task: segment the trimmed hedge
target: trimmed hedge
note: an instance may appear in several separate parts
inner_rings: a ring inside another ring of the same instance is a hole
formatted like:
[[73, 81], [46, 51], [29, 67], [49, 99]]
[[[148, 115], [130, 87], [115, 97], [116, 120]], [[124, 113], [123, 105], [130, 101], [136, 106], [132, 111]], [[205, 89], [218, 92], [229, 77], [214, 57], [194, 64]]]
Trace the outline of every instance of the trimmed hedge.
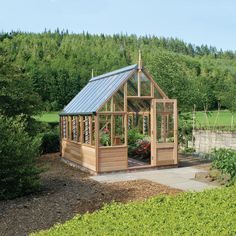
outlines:
[[232, 186], [196, 193], [189, 192], [174, 196], [161, 196], [150, 199], [143, 202], [135, 202], [126, 204], [114, 203], [106, 206], [101, 210], [90, 214], [78, 215], [71, 220], [63, 224], [58, 224], [47, 231], [43, 231], [30, 235], [39, 236], [58, 236], [65, 235], [69, 236], [88, 235], [182, 235], [236, 235], [236, 186]]

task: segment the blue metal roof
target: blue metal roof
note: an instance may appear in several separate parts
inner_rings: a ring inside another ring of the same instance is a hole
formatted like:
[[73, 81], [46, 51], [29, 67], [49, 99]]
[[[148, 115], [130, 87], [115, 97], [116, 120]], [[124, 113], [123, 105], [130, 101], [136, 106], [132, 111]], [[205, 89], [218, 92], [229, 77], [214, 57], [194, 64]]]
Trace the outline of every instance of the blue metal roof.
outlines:
[[91, 79], [88, 83], [69, 103], [63, 110], [59, 115], [80, 115], [78, 114], [85, 115], [94, 114], [104, 103], [106, 101], [111, 97], [128, 78], [130, 78], [131, 74], [138, 68], [137, 64], [128, 66], [121, 69], [117, 70], [95, 77]]

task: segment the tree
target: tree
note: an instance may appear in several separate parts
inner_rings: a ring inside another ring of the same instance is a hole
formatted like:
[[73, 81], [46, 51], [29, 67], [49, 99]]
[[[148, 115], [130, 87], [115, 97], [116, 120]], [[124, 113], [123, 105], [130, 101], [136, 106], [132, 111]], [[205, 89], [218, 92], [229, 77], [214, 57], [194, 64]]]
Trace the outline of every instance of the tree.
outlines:
[[222, 91], [220, 96], [222, 105], [228, 108], [231, 113], [231, 128], [233, 128], [234, 124], [234, 115], [236, 111], [236, 82], [233, 81], [233, 78], [232, 80], [228, 82], [226, 90]]
[[36, 158], [38, 155], [40, 141], [37, 137], [35, 138], [30, 137], [28, 133], [25, 131], [24, 124], [21, 117], [13, 118], [6, 117], [0, 116], [0, 181], [0, 199], [14, 198], [15, 197], [30, 193], [39, 189], [40, 185], [39, 177], [40, 169], [37, 168], [35, 164]]
[[23, 114], [30, 116], [34, 115], [40, 112], [42, 103], [41, 104], [41, 99], [38, 93], [34, 92], [33, 85], [32, 81], [22, 69], [13, 65], [8, 61], [4, 58], [0, 57], [0, 114], [8, 116], [15, 116]]

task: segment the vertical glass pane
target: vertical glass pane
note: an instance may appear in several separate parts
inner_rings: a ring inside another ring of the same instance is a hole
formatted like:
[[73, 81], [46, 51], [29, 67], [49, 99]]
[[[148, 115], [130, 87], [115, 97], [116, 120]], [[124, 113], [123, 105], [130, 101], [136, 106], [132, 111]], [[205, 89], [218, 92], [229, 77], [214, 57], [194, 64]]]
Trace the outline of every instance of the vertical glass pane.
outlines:
[[92, 137], [91, 141], [92, 141], [91, 145], [95, 145], [95, 120], [93, 115], [92, 117], [92, 127], [91, 125], [92, 128], [91, 133]]
[[99, 110], [102, 112], [106, 112], [111, 111], [111, 98], [107, 103], [103, 105], [103, 107]]
[[72, 139], [73, 141], [77, 141], [77, 129], [76, 116], [73, 116], [72, 119]]
[[114, 118], [114, 124], [113, 133], [114, 131], [113, 140], [113, 145], [120, 145], [124, 144], [124, 136], [125, 132], [124, 125], [124, 116], [122, 115], [115, 115]]
[[173, 103], [157, 103], [157, 113], [156, 117], [157, 133], [157, 142], [161, 143], [163, 142], [167, 143], [174, 142], [174, 120], [173, 107]]
[[133, 125], [134, 121], [133, 123], [134, 120], [133, 115], [128, 115], [128, 127], [129, 131], [131, 129], [133, 129], [134, 123]]
[[62, 137], [65, 138], [66, 138], [66, 134], [67, 126], [66, 118], [64, 115], [62, 118]]
[[84, 143], [89, 144], [89, 140], [90, 136], [88, 135], [90, 135], [89, 128], [89, 118], [90, 117], [86, 116], [84, 118]]
[[147, 99], [141, 100], [143, 99], [134, 100], [136, 99], [128, 99], [127, 104], [127, 108], [128, 112], [149, 112], [150, 110], [150, 108], [151, 100]]
[[100, 145], [103, 146], [110, 146], [111, 144], [111, 115], [100, 115], [99, 118], [99, 137]]
[[68, 133], [68, 137], [66, 138], [71, 139], [71, 123], [70, 125], [71, 120], [70, 116], [67, 116], [67, 123]]
[[138, 96], [138, 79], [137, 72], [134, 76], [127, 81], [127, 95], [130, 96]]
[[154, 98], [158, 99], [162, 99], [163, 97], [160, 93], [155, 87], [154, 85]]
[[151, 83], [149, 79], [147, 78], [145, 74], [141, 73], [141, 78], [140, 82], [141, 82], [140, 88], [141, 86], [141, 91], [140, 95], [143, 96], [151, 96]]
[[120, 89], [114, 94], [113, 99], [113, 111], [124, 111], [124, 87], [123, 87]]
[[103, 105], [103, 107], [98, 111], [102, 112], [106, 112], [119, 111], [124, 111], [124, 86], [122, 86], [113, 96], [107, 103]]
[[149, 120], [150, 122], [149, 118], [150, 117], [146, 115], [144, 116], [143, 117], [143, 134], [145, 135], [149, 135], [150, 131], [150, 125]]

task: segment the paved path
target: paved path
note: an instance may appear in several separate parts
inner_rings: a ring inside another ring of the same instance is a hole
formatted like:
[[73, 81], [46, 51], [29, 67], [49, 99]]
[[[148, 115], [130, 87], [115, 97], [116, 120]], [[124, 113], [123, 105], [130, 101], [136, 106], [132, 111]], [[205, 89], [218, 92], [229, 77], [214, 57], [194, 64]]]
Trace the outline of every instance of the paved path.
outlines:
[[177, 188], [186, 191], [201, 191], [206, 189], [217, 187], [211, 184], [201, 182], [194, 180], [195, 175], [197, 172], [201, 172], [205, 171], [196, 168], [190, 167], [183, 167], [181, 168], [175, 168], [155, 170], [149, 170], [130, 172], [122, 172], [105, 174], [96, 176], [92, 176], [91, 178], [99, 182], [116, 182], [142, 179], [149, 180], [155, 182], [175, 188]]

